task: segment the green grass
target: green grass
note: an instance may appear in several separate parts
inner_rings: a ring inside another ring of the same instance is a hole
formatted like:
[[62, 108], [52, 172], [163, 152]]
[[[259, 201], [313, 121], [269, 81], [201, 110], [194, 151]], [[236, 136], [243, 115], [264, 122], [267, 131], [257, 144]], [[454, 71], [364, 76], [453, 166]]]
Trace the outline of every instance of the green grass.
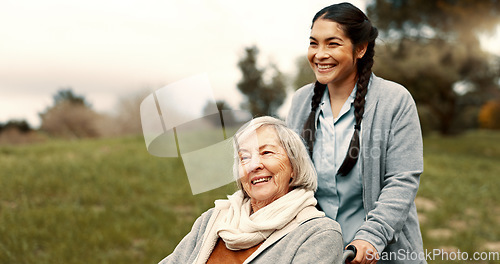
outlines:
[[[0, 147], [0, 264], [37, 263], [65, 264], [88, 263], [156, 263], [170, 253], [183, 236], [188, 233], [195, 219], [204, 211], [213, 206], [213, 201], [234, 192], [235, 188], [233, 184], [199, 195], [192, 195], [182, 162], [178, 159], [153, 157], [147, 151], [142, 137], [72, 141], [50, 141], [34, 145], [14, 147]], [[431, 202], [434, 207], [430, 209], [419, 208], [419, 214], [426, 218], [421, 223], [425, 249], [454, 247], [466, 252], [485, 251], [484, 244], [500, 241], [500, 165], [500, 133], [476, 131], [455, 138], [429, 137], [424, 139], [425, 167], [418, 196]], [[436, 237], [434, 230], [451, 230], [451, 234]]]
[[182, 163], [179, 159], [153, 157], [147, 152], [142, 137], [117, 139], [72, 141], [55, 141], [37, 145], [18, 147], [0, 147], [0, 263], [156, 263], [169, 253], [189, 230], [196, 217], [213, 205], [213, 201], [234, 191], [234, 185], [229, 185], [213, 191], [193, 196]]
[[[483, 252], [495, 250], [486, 248], [488, 243], [500, 244], [500, 132], [475, 131], [456, 137], [443, 138], [435, 136], [424, 138], [424, 173], [421, 178], [421, 183], [418, 196], [429, 199], [434, 204], [435, 208], [431, 210], [419, 210], [421, 215], [425, 215], [426, 220], [421, 222], [424, 245], [429, 251], [438, 248], [453, 248], [468, 252], [470, 257], [475, 252]], [[445, 230], [445, 234], [435, 233], [436, 230]], [[500, 261], [491, 261], [483, 263], [500, 263]], [[497, 246], [496, 252], [500, 251]], [[479, 263], [475, 261], [469, 263]]]

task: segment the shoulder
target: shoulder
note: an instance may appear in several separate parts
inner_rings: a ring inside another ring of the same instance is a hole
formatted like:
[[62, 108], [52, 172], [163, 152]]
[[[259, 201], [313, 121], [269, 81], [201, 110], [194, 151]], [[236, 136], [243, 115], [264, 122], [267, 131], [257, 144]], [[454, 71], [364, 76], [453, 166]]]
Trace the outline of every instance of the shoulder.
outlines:
[[310, 83], [310, 84], [305, 85], [300, 88], [293, 94], [292, 101], [292, 105], [291, 112], [295, 109], [300, 109], [305, 108], [310, 109], [310, 107], [309, 107], [311, 99], [313, 95], [314, 87], [314, 83]]
[[314, 83], [308, 84], [300, 88], [294, 93], [289, 111], [287, 115], [286, 120], [288, 126], [296, 131], [300, 131], [311, 110], [310, 107], [311, 103], [311, 99], [313, 95]]
[[303, 222], [296, 226], [291, 230], [286, 232], [278, 244], [285, 245], [291, 243], [297, 247], [303, 247], [305, 243], [310, 246], [330, 245], [338, 243], [342, 245], [343, 241], [342, 234], [340, 225], [335, 221], [325, 216], [313, 218]]
[[308, 233], [313, 233], [322, 232], [327, 230], [330, 232], [338, 233], [341, 234], [341, 228], [339, 224], [339, 223], [332, 219], [325, 216], [324, 217], [320, 217], [311, 219], [302, 223], [299, 227], [299, 229], [303, 229], [301, 231], [307, 230], [310, 232]]
[[214, 211], [218, 210], [214, 207], [212, 208], [211, 208], [204, 212], [202, 215], [204, 215], [204, 217], [208, 217], [209, 218], [214, 212]]
[[[260, 252], [251, 263], [340, 263], [343, 245], [343, 242], [340, 227], [334, 220], [323, 216], [311, 219], [302, 223], [289, 232], [284, 235], [278, 235], [275, 233], [259, 248]], [[274, 235], [277, 239], [273, 240]]]
[[215, 208], [211, 208], [209, 209], [203, 213], [202, 214], [198, 219], [201, 219], [203, 221], [208, 221], [213, 214], [216, 209]]
[[365, 112], [369, 112], [370, 110], [376, 108], [378, 113], [388, 114], [388, 112], [393, 113], [401, 111], [405, 112], [415, 107], [415, 102], [409, 91], [402, 85], [398, 83], [378, 77], [373, 74], [371, 79], [366, 97], [366, 103]]
[[314, 88], [314, 83], [310, 83], [305, 85], [300, 88], [295, 92], [293, 97], [296, 98], [301, 98], [312, 97], [312, 92]]
[[393, 101], [397, 99], [402, 99], [414, 101], [410, 93], [407, 88], [400, 84], [393, 81], [387, 80], [377, 76], [373, 74], [368, 91], [367, 97], [371, 96], [375, 96], [381, 100], [388, 100]]
[[335, 245], [340, 245], [338, 250], [341, 251], [343, 243], [343, 238], [340, 225], [335, 221], [330, 218], [324, 216], [322, 217], [314, 218], [302, 223], [291, 232], [287, 236], [287, 240], [296, 243], [300, 244], [299, 247], [306, 248], [324, 247], [332, 249], [335, 248]]
[[214, 213], [214, 212], [216, 209], [214, 208], [210, 208], [212, 209], [209, 209], [203, 213], [198, 217], [193, 225], [192, 229], [195, 230], [199, 230], [199, 231], [203, 232]]

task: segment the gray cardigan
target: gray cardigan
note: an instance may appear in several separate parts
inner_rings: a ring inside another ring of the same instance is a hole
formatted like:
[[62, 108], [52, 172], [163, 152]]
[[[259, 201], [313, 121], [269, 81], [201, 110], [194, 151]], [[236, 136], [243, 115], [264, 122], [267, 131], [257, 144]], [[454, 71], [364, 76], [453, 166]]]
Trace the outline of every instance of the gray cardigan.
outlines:
[[[339, 224], [335, 221], [324, 216], [315, 218], [309, 217], [307, 212], [303, 211], [305, 213], [299, 215], [282, 229], [276, 231], [267, 238], [264, 242], [244, 263], [261, 264], [308, 264], [312, 263], [327, 264], [340, 264], [342, 261], [342, 254], [343, 242]], [[215, 230], [214, 225], [224, 214], [216, 207], [208, 210], [199, 217], [194, 224], [190, 233], [185, 236], [170, 255], [164, 259], [158, 264], [192, 264], [200, 254], [202, 259], [206, 259], [210, 254], [218, 237]], [[310, 209], [318, 211], [314, 207]]]
[[[420, 175], [423, 171], [423, 147], [420, 124], [415, 103], [409, 92], [401, 85], [372, 75], [366, 97], [365, 110], [361, 126], [361, 150], [360, 154], [361, 170], [363, 178], [363, 202], [366, 214], [366, 220], [356, 234], [354, 239], [360, 239], [370, 242], [382, 256], [389, 256], [388, 252], [404, 253], [400, 255], [394, 253], [390, 261], [381, 261], [377, 263], [425, 263], [425, 260], [409, 261], [406, 254], [414, 255], [423, 252], [423, 244], [414, 201], [419, 185]], [[291, 108], [287, 117], [287, 125], [300, 134], [311, 109], [311, 102], [314, 84], [309, 84], [298, 90], [293, 97]]]

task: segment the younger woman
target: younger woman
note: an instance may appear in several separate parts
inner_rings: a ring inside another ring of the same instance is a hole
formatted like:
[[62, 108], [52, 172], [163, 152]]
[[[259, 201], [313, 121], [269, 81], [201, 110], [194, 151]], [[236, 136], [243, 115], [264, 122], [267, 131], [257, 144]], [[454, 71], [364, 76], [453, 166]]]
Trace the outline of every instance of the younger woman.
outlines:
[[364, 13], [351, 4], [344, 3], [329, 6], [319, 11], [313, 19], [307, 56], [317, 80], [314, 84], [305, 85], [295, 93], [287, 120], [288, 126], [302, 134], [318, 174], [318, 189], [315, 195], [319, 206], [329, 217], [339, 222], [341, 226], [345, 245], [355, 245], [359, 253], [351, 263], [375, 263], [379, 256], [390, 261], [383, 263], [425, 263], [424, 259], [408, 259], [407, 256], [422, 256], [423, 246], [414, 200], [418, 189], [420, 176], [423, 170], [423, 152], [421, 131], [415, 103], [408, 91], [401, 85], [375, 76], [371, 71], [374, 60], [374, 47], [378, 32]]

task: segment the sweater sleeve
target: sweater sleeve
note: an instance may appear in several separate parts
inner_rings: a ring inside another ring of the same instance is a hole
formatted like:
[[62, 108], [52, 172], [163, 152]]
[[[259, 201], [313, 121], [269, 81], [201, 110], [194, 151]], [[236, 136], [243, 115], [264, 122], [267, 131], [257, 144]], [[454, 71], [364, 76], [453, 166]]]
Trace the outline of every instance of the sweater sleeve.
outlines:
[[202, 241], [204, 232], [208, 221], [213, 212], [213, 209], [211, 209], [201, 215], [195, 222], [190, 232], [181, 240], [172, 253], [159, 262], [159, 264], [168, 264], [185, 263], [189, 263], [193, 261], [196, 257], [199, 251]]
[[393, 100], [400, 103], [391, 120], [391, 127], [387, 139], [387, 143], [385, 153], [385, 157], [381, 157], [383, 162], [382, 181], [381, 191], [373, 209], [367, 214], [367, 220], [360, 228], [354, 239], [361, 239], [369, 242], [375, 247], [378, 252], [382, 252], [387, 245], [397, 240], [409, 214], [409, 210], [413, 204], [419, 185], [420, 175], [423, 171], [423, 146], [420, 125], [416, 106], [410, 94], [405, 92], [401, 98], [394, 98]]
[[327, 229], [315, 233], [312, 235], [305, 241], [301, 245], [296, 252], [294, 257], [291, 263], [298, 264], [308, 264], [312, 263], [319, 264], [338, 264], [342, 263], [343, 243], [342, 235], [339, 231], [331, 229]]

